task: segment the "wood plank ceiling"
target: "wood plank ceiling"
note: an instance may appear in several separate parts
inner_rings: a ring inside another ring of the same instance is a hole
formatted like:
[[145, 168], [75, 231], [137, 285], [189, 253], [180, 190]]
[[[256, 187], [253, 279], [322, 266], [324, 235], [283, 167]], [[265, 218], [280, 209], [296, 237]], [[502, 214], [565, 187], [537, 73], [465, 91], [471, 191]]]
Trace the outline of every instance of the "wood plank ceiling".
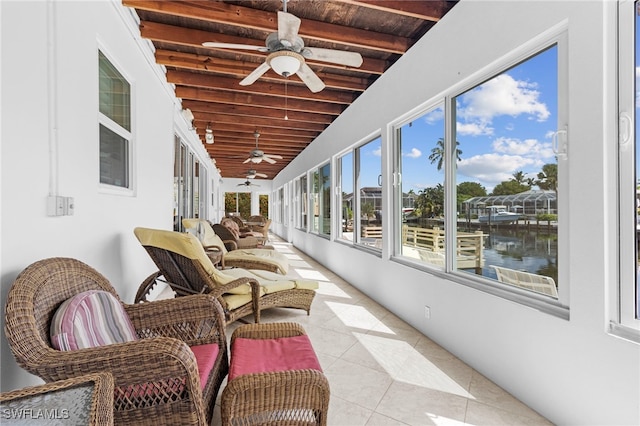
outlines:
[[[214, 158], [222, 176], [244, 178], [251, 168], [272, 178], [288, 164], [404, 53], [454, 6], [457, 1], [435, 0], [287, 0], [287, 11], [301, 19], [299, 34], [306, 46], [358, 52], [363, 56], [363, 64], [358, 68], [307, 59], [307, 63], [326, 85], [323, 91], [312, 93], [296, 75], [285, 78], [270, 70], [250, 86], [242, 86], [238, 83], [263, 62], [268, 54], [261, 51], [202, 47], [203, 42], [216, 42], [263, 46], [268, 35], [277, 30], [277, 12], [283, 10], [283, 2], [279, 0], [220, 0], [170, 1], [122, 0], [123, 5], [134, 8], [140, 20], [141, 36], [154, 43], [156, 62], [165, 67], [168, 82], [172, 83], [184, 109], [190, 109], [194, 117], [193, 124], [209, 155]], [[243, 164], [256, 144], [255, 132], [259, 134], [258, 147], [267, 154], [275, 154], [284, 157], [273, 164], [264, 162]], [[213, 144], [205, 144], [205, 130], [209, 125], [215, 138]]]

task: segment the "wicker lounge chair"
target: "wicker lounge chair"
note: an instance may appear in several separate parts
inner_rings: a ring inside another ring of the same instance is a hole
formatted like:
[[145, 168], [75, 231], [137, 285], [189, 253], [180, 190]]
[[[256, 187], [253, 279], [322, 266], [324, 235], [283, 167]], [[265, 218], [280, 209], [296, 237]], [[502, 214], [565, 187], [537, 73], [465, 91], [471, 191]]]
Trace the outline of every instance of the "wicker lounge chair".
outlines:
[[[228, 358], [223, 311], [212, 295], [200, 295], [132, 305], [122, 303], [109, 281], [96, 270], [76, 259], [62, 258], [51, 258], [37, 261], [21, 272], [8, 293], [6, 308], [6, 337], [19, 366], [49, 382], [74, 378], [88, 374], [110, 372], [114, 382], [113, 416], [115, 424], [160, 425], [192, 424], [203, 425], [210, 424], [218, 390], [228, 371]], [[91, 290], [101, 292], [120, 305], [119, 311], [124, 310], [137, 336], [137, 340], [80, 349], [55, 350], [49, 334], [53, 319], [62, 303]], [[211, 361], [209, 374], [200, 379], [198, 366], [194, 351], [201, 345], [218, 348], [215, 358], [211, 360], [212, 350], [207, 353]]]
[[237, 249], [258, 248], [271, 248], [263, 245], [262, 238], [258, 239], [257, 237], [253, 236], [239, 237], [227, 227], [221, 224], [212, 224], [211, 226], [216, 234], [222, 239], [228, 251], [232, 251]]
[[180, 296], [197, 293], [211, 293], [219, 300], [224, 310], [228, 324], [251, 314], [254, 314], [254, 322], [259, 322], [261, 310], [276, 307], [283, 307], [301, 309], [309, 313], [318, 283], [313, 281], [295, 279], [262, 270], [249, 270], [238, 268], [221, 271], [215, 268], [198, 239], [192, 234], [145, 228], [137, 228], [133, 231], [160, 271], [153, 274], [139, 287], [136, 297], [137, 302], [144, 301], [155, 285], [158, 278], [163, 277], [167, 284]]
[[222, 240], [214, 231], [210, 224], [205, 219], [182, 219], [183, 226], [188, 230], [196, 229], [195, 234], [199, 235], [199, 239], [208, 255], [211, 251], [217, 256], [221, 256], [221, 264], [223, 269], [227, 267], [235, 267], [247, 269], [260, 269], [274, 272], [278, 272], [284, 275], [288, 274], [289, 264], [286, 256], [272, 249], [263, 249], [259, 248], [228, 250]]

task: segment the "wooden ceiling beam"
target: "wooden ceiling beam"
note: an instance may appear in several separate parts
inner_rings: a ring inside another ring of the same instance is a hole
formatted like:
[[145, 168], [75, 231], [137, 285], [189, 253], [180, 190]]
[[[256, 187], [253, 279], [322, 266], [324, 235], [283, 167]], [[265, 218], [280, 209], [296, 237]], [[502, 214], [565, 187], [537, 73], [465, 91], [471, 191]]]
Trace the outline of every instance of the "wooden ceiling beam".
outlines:
[[[168, 82], [178, 85], [206, 88], [213, 88], [243, 93], [256, 93], [266, 95], [283, 97], [285, 93], [284, 89], [284, 85], [269, 83], [258, 81], [249, 86], [239, 86], [237, 79], [215, 75], [210, 75], [185, 71], [167, 70], [166, 75]], [[347, 105], [352, 103], [357, 97], [357, 94], [341, 91], [325, 89], [315, 94], [305, 87], [296, 87], [292, 86], [287, 88], [287, 98], [292, 99], [298, 99], [328, 102]]]
[[434, 22], [438, 22], [448, 10], [447, 2], [443, 0], [439, 1], [392, 0], [388, 1], [382, 0], [335, 0], [337, 1], [377, 10]]
[[289, 120], [251, 117], [245, 117], [218, 113], [212, 114], [201, 113], [200, 120], [213, 123], [217, 127], [221, 127], [230, 129], [234, 129], [236, 124], [241, 124], [250, 125], [259, 130], [264, 127], [286, 129], [291, 129], [308, 130], [322, 132], [327, 126], [322, 124], [314, 123], [307, 123], [295, 121], [291, 122]]
[[[209, 113], [220, 113], [251, 117], [280, 118], [284, 117], [284, 111], [268, 108], [262, 108], [246, 106], [233, 105], [193, 101], [183, 101], [183, 108], [189, 108], [196, 117], [199, 115], [198, 112]], [[330, 124], [336, 117], [331, 115], [309, 113], [294, 111], [286, 111], [288, 120], [293, 121], [300, 121], [313, 123]]]
[[[283, 111], [285, 106], [284, 97], [280, 98], [274, 96], [256, 95], [249, 93], [241, 93], [222, 90], [183, 86], [177, 86], [175, 90], [176, 96], [183, 99], [222, 103], [236, 105], [254, 106], [266, 108], [274, 108]], [[292, 99], [287, 99], [287, 110], [293, 111], [310, 112], [334, 115], [336, 116], [342, 113], [346, 107], [345, 105], [306, 100]]]
[[[149, 21], [141, 21], [140, 26], [141, 36], [155, 42], [161, 42], [207, 49], [212, 51], [231, 52], [235, 53], [239, 56], [256, 58], [264, 61], [267, 55], [261, 52], [246, 50], [223, 49], [211, 48], [203, 48], [202, 43], [208, 41], [216, 41], [226, 43], [247, 44], [259, 46], [264, 46], [264, 41], [260, 40], [253, 40], [242, 37], [236, 37], [222, 34], [170, 25]], [[324, 68], [345, 69], [355, 72], [380, 75], [385, 71], [388, 66], [387, 61], [379, 59], [363, 56], [363, 62], [361, 66], [356, 68], [322, 61], [306, 60], [305, 62], [311, 66], [316, 65]]]
[[[257, 66], [256, 62], [243, 61], [239, 61], [206, 55], [202, 55], [161, 49], [155, 52], [156, 62], [167, 67], [172, 67], [189, 70], [215, 72], [229, 75], [239, 78], [243, 78], [252, 72]], [[325, 72], [316, 71], [317, 76], [325, 83], [327, 88], [346, 90], [353, 90], [362, 92], [367, 88], [370, 83], [368, 79], [359, 77], [355, 77], [333, 74]], [[270, 70], [260, 78], [264, 81], [268, 81], [284, 83], [285, 78]]]
[[[215, 1], [203, 2], [192, 2], [133, 0], [123, 0], [124, 5], [132, 8], [222, 24], [254, 29], [271, 32], [277, 31], [277, 13], [264, 11]], [[397, 54], [404, 54], [411, 45], [411, 40], [403, 37], [335, 24], [305, 19], [301, 19], [299, 35], [305, 39], [322, 41], [356, 47]]]
[[[228, 132], [236, 132], [244, 134], [247, 139], [252, 139], [254, 138], [253, 134], [257, 129], [265, 138], [267, 134], [271, 138], [286, 137], [297, 138], [310, 141], [316, 138], [321, 133], [318, 131], [300, 129], [283, 128], [273, 127], [263, 127], [257, 128], [253, 123], [237, 123], [231, 130], [226, 126], [218, 128], [212, 123], [211, 123], [214, 134], [214, 137], [219, 131]], [[210, 122], [206, 121], [197, 120], [193, 122], [197, 129], [205, 129], [208, 123]]]

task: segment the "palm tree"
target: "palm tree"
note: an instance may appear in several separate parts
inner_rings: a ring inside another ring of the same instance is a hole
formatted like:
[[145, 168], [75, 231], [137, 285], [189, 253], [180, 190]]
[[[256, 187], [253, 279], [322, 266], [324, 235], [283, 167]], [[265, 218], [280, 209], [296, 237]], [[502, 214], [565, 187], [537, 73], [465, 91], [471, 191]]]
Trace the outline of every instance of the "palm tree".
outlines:
[[[441, 170], [442, 168], [445, 155], [445, 145], [444, 138], [440, 138], [437, 142], [436, 147], [433, 148], [429, 157], [430, 163], [433, 164], [437, 162], [437, 170]], [[456, 148], [456, 162], [461, 160], [460, 156], [462, 153], [461, 149]], [[459, 141], [456, 141], [456, 147], [460, 145]]]

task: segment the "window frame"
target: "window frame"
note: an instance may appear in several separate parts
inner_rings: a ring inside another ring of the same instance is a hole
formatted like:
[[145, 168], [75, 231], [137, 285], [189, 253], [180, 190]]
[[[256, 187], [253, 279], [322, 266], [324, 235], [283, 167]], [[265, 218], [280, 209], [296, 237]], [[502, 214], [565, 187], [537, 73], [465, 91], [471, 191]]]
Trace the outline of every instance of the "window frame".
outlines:
[[[123, 78], [129, 85], [129, 101], [130, 131], [124, 128], [109, 117], [100, 111], [100, 101], [98, 98], [97, 113], [98, 168], [98, 178], [97, 180], [99, 192], [113, 195], [132, 196], [136, 195], [137, 182], [136, 163], [136, 146], [135, 139], [136, 119], [135, 112], [136, 86], [134, 80], [108, 51], [106, 47], [99, 43], [96, 51], [98, 83], [97, 93], [99, 97], [100, 91], [99, 85], [100, 63], [100, 55], [102, 55], [110, 64]], [[101, 125], [126, 141], [126, 148], [127, 154], [126, 169], [128, 180], [128, 186], [120, 186], [101, 182], [101, 167], [100, 162], [101, 148], [100, 129]]]
[[618, 116], [618, 154], [619, 192], [618, 201], [619, 209], [618, 226], [619, 244], [618, 251], [619, 265], [618, 284], [614, 290], [614, 304], [610, 321], [610, 331], [614, 334], [640, 342], [640, 320], [636, 312], [638, 277], [637, 243], [638, 237], [636, 227], [636, 209], [635, 198], [638, 175], [636, 168], [637, 142], [636, 91], [636, 67], [640, 58], [636, 58], [636, 31], [640, 31], [636, 26], [636, 13], [640, 4], [633, 0], [620, 0], [618, 6]]

